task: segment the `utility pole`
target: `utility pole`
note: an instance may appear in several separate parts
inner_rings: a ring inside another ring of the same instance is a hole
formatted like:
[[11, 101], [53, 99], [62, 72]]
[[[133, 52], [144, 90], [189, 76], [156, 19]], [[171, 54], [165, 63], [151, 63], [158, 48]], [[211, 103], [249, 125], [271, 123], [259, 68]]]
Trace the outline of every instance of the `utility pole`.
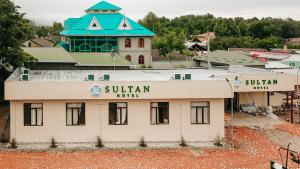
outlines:
[[207, 49], [208, 63], [208, 69], [211, 69], [211, 62], [210, 47], [210, 38], [208, 30], [207, 33]]

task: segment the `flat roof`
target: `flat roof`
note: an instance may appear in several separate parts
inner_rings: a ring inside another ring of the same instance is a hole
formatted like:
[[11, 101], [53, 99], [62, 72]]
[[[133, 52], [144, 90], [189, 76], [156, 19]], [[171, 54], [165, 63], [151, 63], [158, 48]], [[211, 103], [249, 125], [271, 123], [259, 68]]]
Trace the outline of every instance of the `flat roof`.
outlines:
[[[224, 77], [229, 75], [244, 74], [265, 75], [276, 74], [280, 74], [275, 72], [269, 71], [262, 69], [250, 68], [235, 66], [231, 66], [228, 70], [214, 69], [209, 70], [207, 69], [191, 69], [169, 70], [30, 70], [29, 79], [31, 81], [84, 81], [90, 73], [95, 76], [95, 80], [97, 80], [105, 74], [110, 74], [110, 81], [171, 81], [175, 74], [180, 74], [183, 76], [186, 74], [192, 74], [192, 80], [217, 80], [224, 79]], [[6, 81], [18, 81], [21, 73], [20, 70], [16, 70]]]

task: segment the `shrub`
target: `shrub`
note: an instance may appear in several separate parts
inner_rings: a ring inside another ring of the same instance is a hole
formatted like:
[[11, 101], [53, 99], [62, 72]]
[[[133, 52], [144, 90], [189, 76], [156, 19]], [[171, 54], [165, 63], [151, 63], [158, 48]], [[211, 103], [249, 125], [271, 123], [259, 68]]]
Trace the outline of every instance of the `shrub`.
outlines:
[[188, 144], [187, 146], [186, 142], [182, 136], [181, 139], [179, 146], [184, 147], [188, 147]]
[[53, 136], [51, 140], [50, 148], [54, 149], [57, 148], [57, 144]]
[[99, 149], [104, 147], [102, 140], [98, 135], [97, 138], [97, 142], [95, 146], [95, 147], [99, 148]]
[[214, 144], [215, 146], [219, 147], [223, 147], [224, 138], [222, 138], [219, 134], [215, 137]]
[[148, 146], [147, 145], [145, 141], [143, 136], [142, 136], [139, 143], [139, 146], [144, 148]]
[[10, 144], [9, 148], [12, 149], [16, 149], [17, 147], [16, 139], [13, 138], [10, 143]]

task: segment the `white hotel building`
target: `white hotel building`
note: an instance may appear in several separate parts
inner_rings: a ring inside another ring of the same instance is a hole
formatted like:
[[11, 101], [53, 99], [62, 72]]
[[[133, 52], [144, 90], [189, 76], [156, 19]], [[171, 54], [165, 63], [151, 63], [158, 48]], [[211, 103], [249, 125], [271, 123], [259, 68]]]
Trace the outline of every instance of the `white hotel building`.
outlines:
[[[296, 77], [292, 75], [270, 72], [253, 68], [233, 67], [228, 70], [204, 70], [200, 69], [180, 70], [108, 70], [104, 67], [121, 69], [135, 65], [139, 67], [151, 65], [151, 38], [155, 34], [119, 13], [120, 8], [106, 2], [101, 2], [86, 10], [87, 14], [80, 18], [70, 18], [65, 23], [65, 30], [61, 33], [63, 37], [62, 48], [44, 48], [30, 49], [26, 47], [25, 51], [37, 58], [38, 62], [29, 70], [18, 69], [5, 81], [5, 99], [10, 101], [10, 137], [20, 143], [50, 143], [52, 136], [57, 142], [66, 143], [95, 143], [98, 135], [106, 143], [122, 142], [127, 143], [138, 142], [143, 136], [146, 142], [179, 142], [182, 136], [188, 143], [212, 143], [217, 136], [224, 137], [224, 107], [229, 98], [235, 96], [235, 105], [251, 103], [247, 98], [249, 94], [261, 106], [282, 104], [281, 96], [267, 94], [273, 91], [293, 91]], [[114, 58], [110, 55], [112, 50], [116, 52]]]

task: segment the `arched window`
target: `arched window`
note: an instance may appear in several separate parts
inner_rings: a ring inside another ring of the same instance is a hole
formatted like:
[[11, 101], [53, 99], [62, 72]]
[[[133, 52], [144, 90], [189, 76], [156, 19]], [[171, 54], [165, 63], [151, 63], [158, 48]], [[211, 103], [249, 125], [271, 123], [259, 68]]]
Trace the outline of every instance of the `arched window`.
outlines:
[[144, 38], [140, 38], [138, 43], [139, 45], [138, 44], [139, 48], [144, 48]]
[[127, 38], [125, 40], [125, 48], [131, 48], [131, 39]]
[[142, 55], [140, 55], [138, 59], [138, 63], [141, 65], [145, 64], [144, 63], [144, 56]]
[[131, 57], [132, 56], [128, 55], [124, 58], [127, 60], [130, 62], [131, 62]]

